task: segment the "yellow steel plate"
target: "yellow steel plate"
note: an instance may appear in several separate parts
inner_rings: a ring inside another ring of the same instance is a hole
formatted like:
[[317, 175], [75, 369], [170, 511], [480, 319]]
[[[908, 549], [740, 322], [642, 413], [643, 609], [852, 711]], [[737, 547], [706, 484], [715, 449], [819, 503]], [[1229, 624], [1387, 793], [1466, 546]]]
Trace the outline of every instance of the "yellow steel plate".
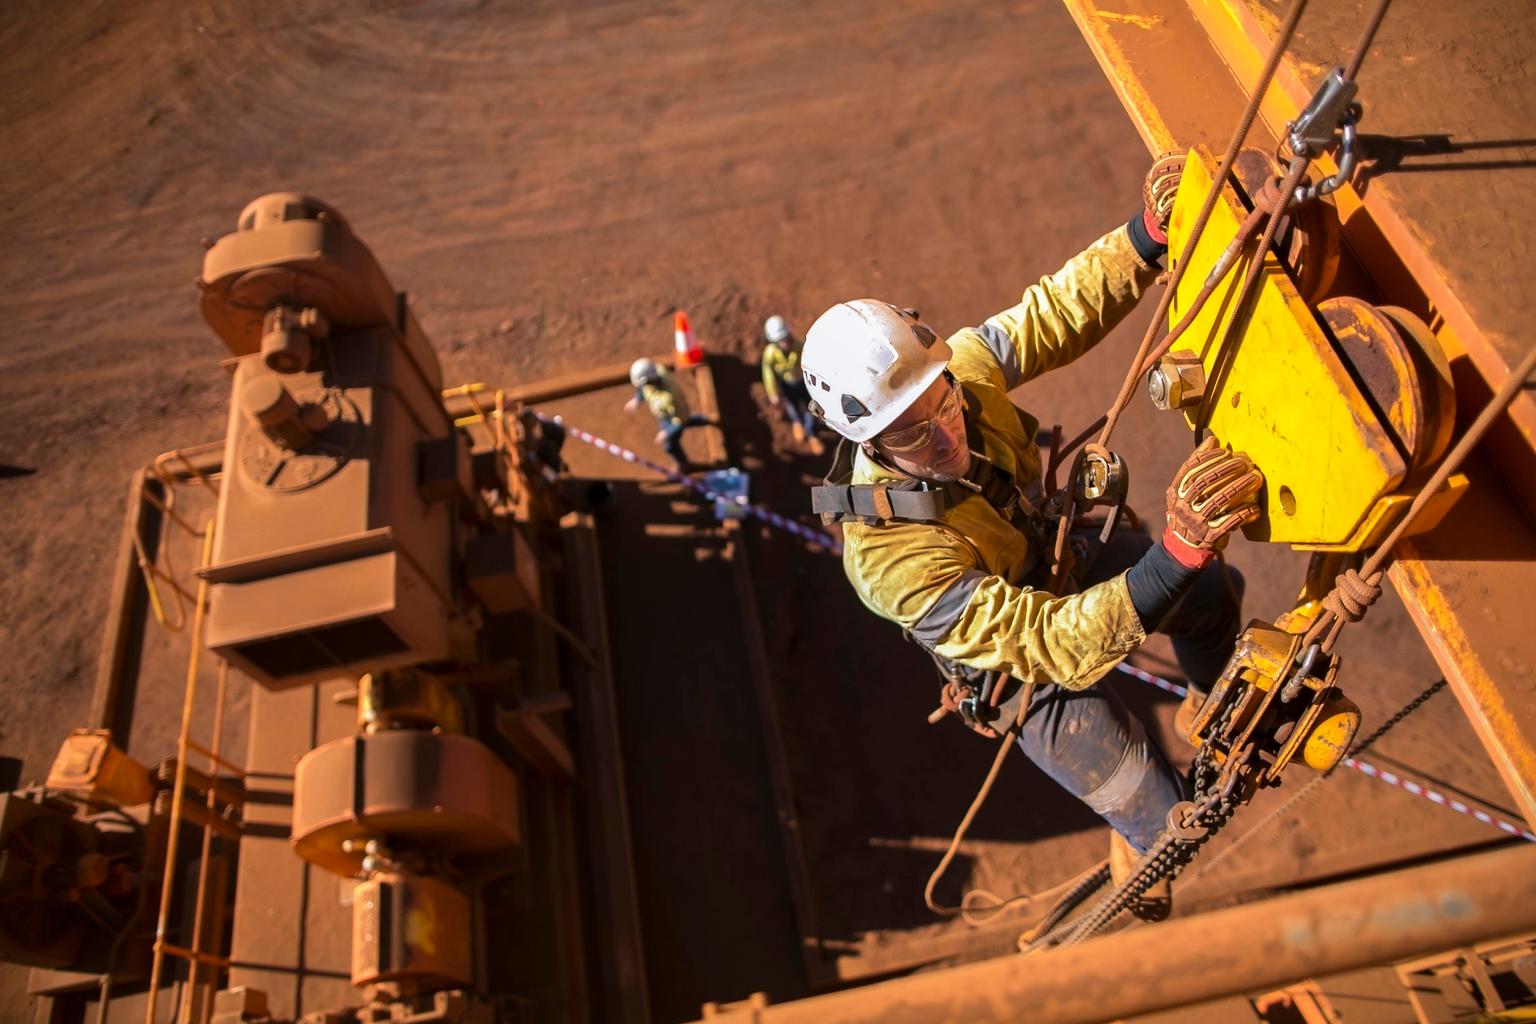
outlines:
[[[1185, 414], [1192, 427], [1208, 429], [1223, 442], [1250, 455], [1265, 475], [1260, 518], [1243, 531], [1251, 539], [1310, 546], [1344, 545], [1381, 499], [1394, 491], [1407, 472], [1401, 456], [1335, 351], [1332, 340], [1273, 255], [1265, 255], [1266, 265], [1241, 329], [1224, 349], [1221, 341], [1250, 259], [1238, 259], [1173, 350], [1197, 353], [1206, 369], [1207, 386], [1201, 407]], [[1170, 323], [1178, 322], [1248, 212], [1229, 187], [1225, 189], [1197, 246], [1170, 311]], [[1193, 221], [1214, 176], [1216, 160], [1202, 147], [1196, 147], [1186, 167], [1169, 230], [1171, 252], [1183, 253]]]

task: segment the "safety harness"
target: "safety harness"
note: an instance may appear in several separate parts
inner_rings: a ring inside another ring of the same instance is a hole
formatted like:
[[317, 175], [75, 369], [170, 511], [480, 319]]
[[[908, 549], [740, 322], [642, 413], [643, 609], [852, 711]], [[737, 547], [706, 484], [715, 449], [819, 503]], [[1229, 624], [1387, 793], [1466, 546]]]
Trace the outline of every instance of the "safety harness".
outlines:
[[[872, 484], [852, 484], [857, 444], [842, 438], [823, 484], [812, 488], [812, 507], [826, 525], [850, 521], [881, 527], [894, 522], [927, 523], [940, 521], [946, 512], [973, 496], [981, 496], [1003, 519], [1027, 537], [1032, 554], [1050, 550], [1053, 523], [1023, 491], [1010, 473], [973, 448], [970, 469], [957, 481], [941, 483], [910, 479]], [[942, 679], [941, 706], [934, 716], [955, 711], [971, 729], [994, 739], [1000, 733], [990, 725], [1001, 717], [1005, 706], [1010, 714], [1018, 696], [1017, 682], [1000, 672], [973, 668], [953, 661], [928, 648]], [[981, 438], [980, 401], [971, 389], [961, 384], [965, 405], [964, 416], [968, 439]], [[1026, 439], [1034, 437], [1039, 423], [1015, 406]]]

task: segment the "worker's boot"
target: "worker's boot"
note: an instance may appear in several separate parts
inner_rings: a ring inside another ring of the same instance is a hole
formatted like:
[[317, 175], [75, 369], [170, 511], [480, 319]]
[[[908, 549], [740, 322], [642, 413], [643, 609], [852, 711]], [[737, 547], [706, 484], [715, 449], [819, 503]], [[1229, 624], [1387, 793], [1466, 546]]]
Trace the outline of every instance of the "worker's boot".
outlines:
[[825, 454], [825, 448], [822, 440], [813, 434], [808, 437], [807, 446], [809, 453], [815, 456], [819, 456]]
[[[1141, 919], [1149, 921], [1159, 921], [1165, 919], [1171, 911], [1171, 879], [1163, 878], [1146, 890], [1130, 908], [1132, 914]], [[1132, 875], [1142, 860], [1141, 856], [1119, 832], [1111, 829], [1109, 862], [1112, 884], [1117, 887]]]
[[1191, 685], [1187, 689], [1186, 693], [1175, 714], [1174, 728], [1179, 736], [1194, 745], [1191, 735], [1198, 712], [1209, 695]]

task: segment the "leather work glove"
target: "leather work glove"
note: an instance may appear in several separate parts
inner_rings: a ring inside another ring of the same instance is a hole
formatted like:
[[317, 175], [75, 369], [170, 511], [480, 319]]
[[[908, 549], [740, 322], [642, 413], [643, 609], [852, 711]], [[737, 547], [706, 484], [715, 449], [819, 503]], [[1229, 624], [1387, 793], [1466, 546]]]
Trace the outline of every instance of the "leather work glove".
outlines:
[[1181, 178], [1187, 154], [1180, 152], [1169, 152], [1159, 157], [1149, 170], [1144, 181], [1142, 195], [1144, 203], [1143, 223], [1150, 237], [1160, 245], [1166, 245], [1168, 240], [1166, 232]]
[[1262, 475], [1245, 454], [1225, 450], [1213, 436], [1208, 436], [1181, 465], [1166, 493], [1167, 525], [1161, 541], [1164, 547], [1181, 565], [1191, 569], [1203, 569], [1227, 543], [1230, 533], [1259, 516], [1256, 499], [1263, 483]]

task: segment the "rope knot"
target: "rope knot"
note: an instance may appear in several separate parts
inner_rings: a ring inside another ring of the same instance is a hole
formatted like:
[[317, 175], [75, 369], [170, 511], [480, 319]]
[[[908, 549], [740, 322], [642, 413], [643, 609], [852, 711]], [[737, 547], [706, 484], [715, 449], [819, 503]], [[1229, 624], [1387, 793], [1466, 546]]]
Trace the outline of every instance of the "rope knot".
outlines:
[[1324, 599], [1324, 606], [1338, 618], [1350, 622], [1360, 621], [1370, 606], [1382, 595], [1381, 581], [1383, 573], [1379, 570], [1364, 578], [1352, 567], [1336, 578], [1334, 590]]
[[944, 710], [950, 713], [958, 713], [960, 701], [971, 696], [973, 691], [969, 685], [953, 681], [946, 681], [941, 687], [940, 702]]

